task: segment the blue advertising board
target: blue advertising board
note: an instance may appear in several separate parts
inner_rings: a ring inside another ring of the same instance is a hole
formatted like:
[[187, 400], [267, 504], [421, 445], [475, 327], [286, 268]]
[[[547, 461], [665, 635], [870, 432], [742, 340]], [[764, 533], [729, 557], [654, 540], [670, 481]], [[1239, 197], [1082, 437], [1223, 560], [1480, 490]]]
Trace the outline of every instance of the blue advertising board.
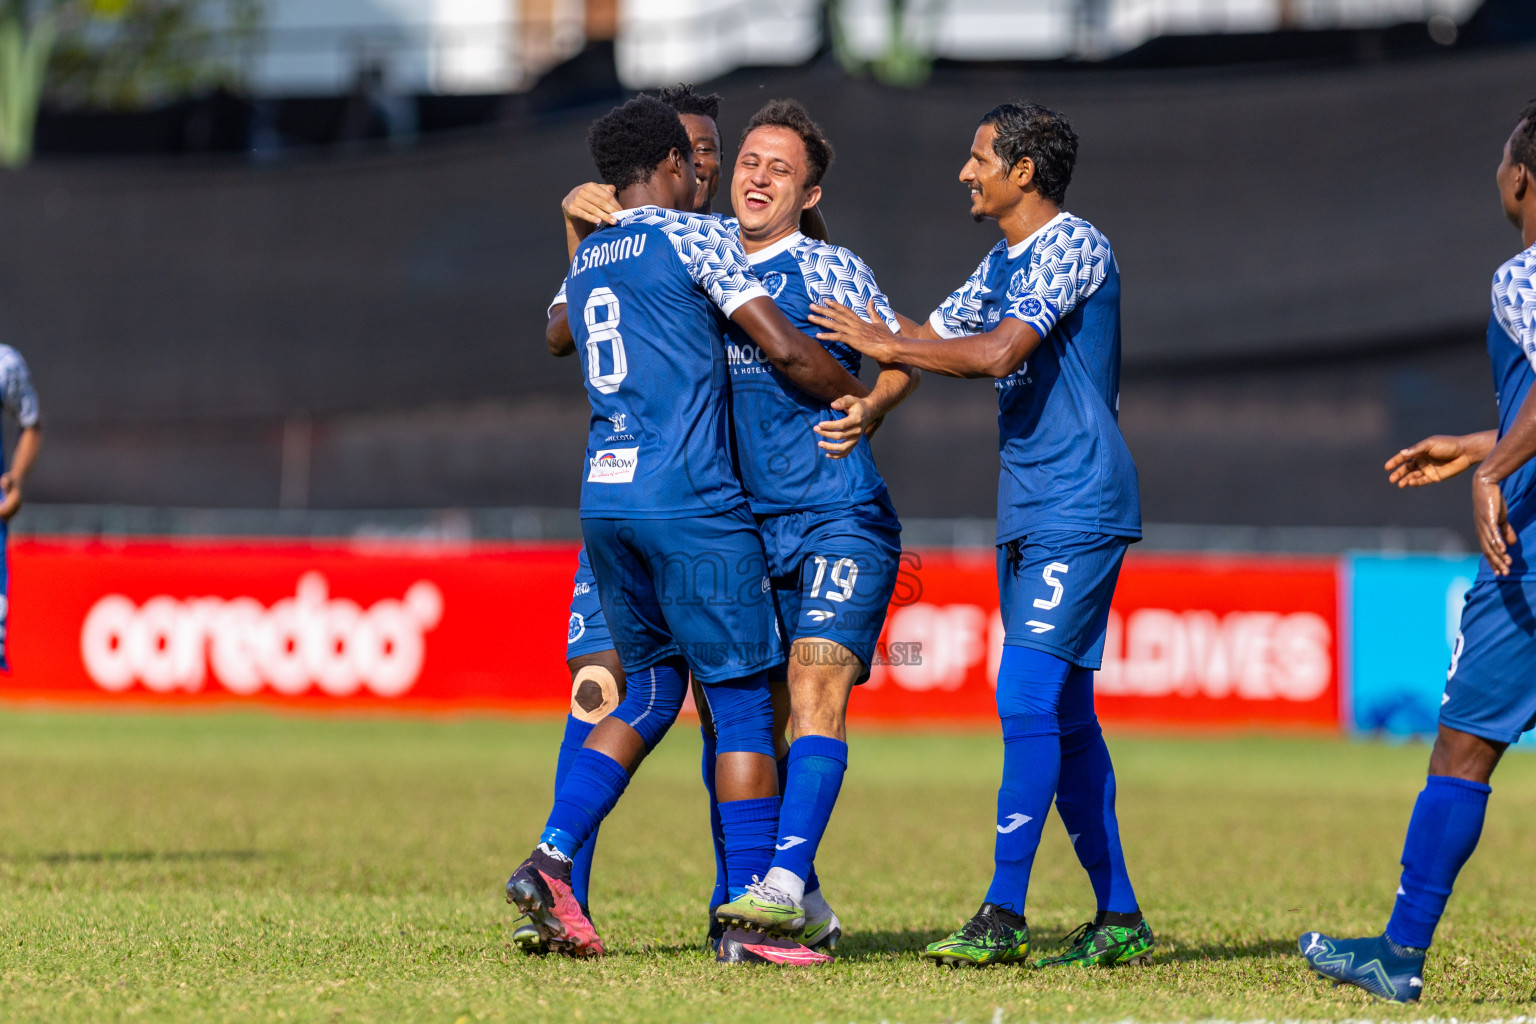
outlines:
[[1350, 708], [1346, 720], [1354, 731], [1368, 734], [1409, 735], [1434, 733], [1464, 599], [1477, 573], [1478, 557], [1356, 555], [1347, 561], [1351, 646], [1350, 661]]

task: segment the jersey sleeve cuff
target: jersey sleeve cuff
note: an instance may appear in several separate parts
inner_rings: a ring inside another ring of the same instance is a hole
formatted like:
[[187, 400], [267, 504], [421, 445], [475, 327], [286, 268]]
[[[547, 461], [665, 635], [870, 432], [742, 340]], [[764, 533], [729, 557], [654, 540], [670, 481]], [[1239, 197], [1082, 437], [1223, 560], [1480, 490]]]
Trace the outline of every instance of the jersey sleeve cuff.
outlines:
[[756, 298], [771, 298], [765, 289], [760, 286], [754, 284], [736, 292], [720, 307], [727, 318], [731, 318], [740, 307]]
[[942, 320], [939, 310], [935, 310], [928, 319], [928, 325], [940, 338], [951, 339], [964, 336], [963, 333], [950, 330]]

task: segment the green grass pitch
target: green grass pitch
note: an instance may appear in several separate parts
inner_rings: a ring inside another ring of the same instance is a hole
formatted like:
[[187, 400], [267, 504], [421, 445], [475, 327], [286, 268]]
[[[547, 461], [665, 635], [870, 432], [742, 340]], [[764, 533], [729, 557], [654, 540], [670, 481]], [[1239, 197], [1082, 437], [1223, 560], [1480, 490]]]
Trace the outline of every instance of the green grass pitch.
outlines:
[[[989, 876], [999, 744], [992, 733], [856, 733], [850, 773], [819, 865], [826, 892], [848, 928], [838, 963], [801, 971], [718, 966], [698, 948], [712, 871], [695, 731], [684, 723], [651, 758], [600, 837], [593, 910], [612, 954], [600, 962], [524, 958], [509, 945], [516, 918], [500, 897], [505, 878], [534, 841], [547, 809], [559, 723], [497, 720], [317, 720], [241, 713], [113, 716], [9, 710], [0, 717], [0, 1013], [4, 1021], [426, 1021], [933, 1022], [1509, 1018], [1531, 1013], [1536, 965], [1536, 757], [1514, 753], [1500, 771], [1482, 845], [1464, 873], [1427, 970], [1426, 1001], [1418, 1008], [1391, 1007], [1312, 979], [1294, 953], [1294, 936], [1312, 925], [1353, 934], [1380, 928], [1390, 907], [1403, 829], [1426, 762], [1426, 749], [1314, 739], [1112, 737], [1128, 860], [1160, 945], [1153, 966], [1109, 971], [937, 970], [915, 953], [975, 911]], [[1091, 893], [1055, 820], [1037, 861], [1029, 914], [1038, 949], [1046, 949], [1092, 911]]]

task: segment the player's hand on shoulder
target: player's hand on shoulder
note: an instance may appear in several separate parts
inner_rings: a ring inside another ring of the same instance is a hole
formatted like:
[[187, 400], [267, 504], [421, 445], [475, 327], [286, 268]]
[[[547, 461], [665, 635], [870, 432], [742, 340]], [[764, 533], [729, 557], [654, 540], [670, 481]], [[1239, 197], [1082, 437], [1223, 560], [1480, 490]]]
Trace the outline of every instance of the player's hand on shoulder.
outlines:
[[606, 184], [589, 182], [578, 186], [569, 193], [562, 202], [562, 211], [566, 218], [574, 224], [597, 226], [616, 224], [616, 215], [622, 209], [616, 197], [616, 189]]
[[861, 438], [873, 434], [882, 418], [874, 415], [873, 405], [868, 399], [848, 395], [831, 402], [831, 408], [846, 414], [840, 419], [824, 421], [813, 426], [814, 432], [822, 438], [817, 446], [824, 450], [829, 458], [838, 459], [844, 458], [855, 449]]
[[1401, 488], [1423, 486], [1444, 481], [1464, 471], [1480, 460], [1469, 449], [1463, 437], [1450, 435], [1434, 435], [1396, 453], [1384, 466], [1389, 475], [1389, 481]]
[[10, 473], [0, 474], [0, 521], [9, 521], [21, 507], [22, 501], [22, 488], [20, 482]]

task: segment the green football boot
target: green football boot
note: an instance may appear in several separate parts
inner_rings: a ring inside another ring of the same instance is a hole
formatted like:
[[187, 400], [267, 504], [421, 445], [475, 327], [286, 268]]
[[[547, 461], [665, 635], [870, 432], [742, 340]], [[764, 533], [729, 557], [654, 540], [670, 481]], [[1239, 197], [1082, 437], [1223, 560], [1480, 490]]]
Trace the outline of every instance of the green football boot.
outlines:
[[973, 918], [953, 934], [927, 946], [922, 956], [935, 961], [940, 965], [981, 967], [996, 964], [1027, 963], [1029, 948], [1028, 926], [1024, 916], [990, 903], [984, 903]]
[[805, 926], [806, 918], [804, 905], [791, 895], [764, 881], [755, 880], [739, 898], [716, 907], [715, 918], [729, 925], [743, 926], [777, 935], [793, 935]]
[[549, 952], [549, 946], [535, 925], [530, 923], [521, 925], [515, 929], [512, 935], [512, 942], [515, 947], [526, 955], [543, 956]]
[[808, 894], [806, 901], [806, 922], [798, 937], [804, 945], [814, 950], [833, 952], [842, 936], [841, 923], [834, 911], [818, 894]]
[[1134, 963], [1145, 965], [1151, 963], [1151, 951], [1155, 944], [1154, 935], [1144, 919], [1134, 926], [1119, 926], [1096, 921], [1084, 923], [1067, 936], [1063, 943], [1065, 951], [1056, 956], [1039, 959], [1037, 967], [1067, 966], [1088, 967]]

